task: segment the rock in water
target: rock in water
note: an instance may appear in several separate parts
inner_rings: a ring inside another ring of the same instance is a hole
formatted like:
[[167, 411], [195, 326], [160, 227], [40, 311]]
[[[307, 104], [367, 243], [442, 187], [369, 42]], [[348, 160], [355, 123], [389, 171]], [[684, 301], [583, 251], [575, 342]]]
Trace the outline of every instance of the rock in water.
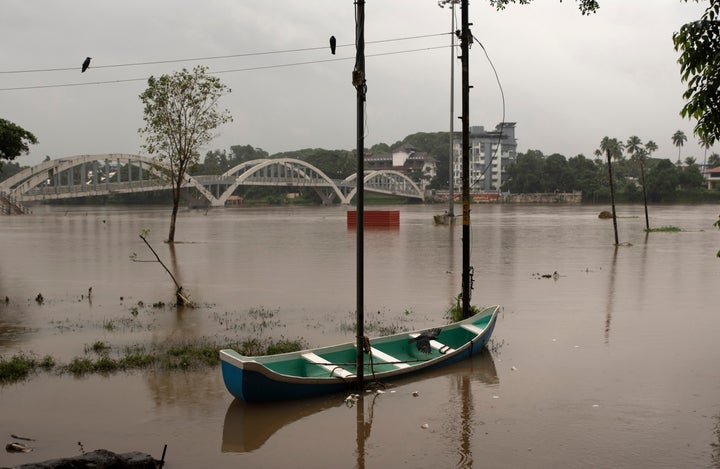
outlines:
[[160, 462], [156, 460], [147, 454], [138, 452], [133, 452], [117, 454], [107, 450], [100, 449], [74, 457], [55, 459], [37, 463], [24, 464], [16, 467], [16, 469], [63, 469], [67, 468], [78, 469], [102, 468], [125, 469], [156, 469], [160, 467]]

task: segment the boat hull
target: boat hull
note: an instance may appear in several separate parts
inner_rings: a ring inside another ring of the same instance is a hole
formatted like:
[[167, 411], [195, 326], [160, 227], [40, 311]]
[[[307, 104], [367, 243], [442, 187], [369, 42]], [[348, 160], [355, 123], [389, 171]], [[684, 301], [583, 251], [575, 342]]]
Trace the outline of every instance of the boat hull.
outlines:
[[[355, 344], [347, 343], [334, 346], [268, 356], [246, 357], [231, 349], [221, 350], [220, 355], [223, 379], [229, 392], [238, 399], [248, 402], [272, 401], [304, 398], [354, 389], [357, 381], [355, 359]], [[443, 327], [437, 338], [431, 341], [430, 353], [420, 351], [415, 338], [423, 331], [417, 331], [370, 339], [371, 353], [365, 353], [363, 372], [365, 382], [391, 379], [451, 364], [478, 354], [485, 346], [492, 334], [497, 318], [499, 306], [493, 306], [483, 309], [473, 317]]]

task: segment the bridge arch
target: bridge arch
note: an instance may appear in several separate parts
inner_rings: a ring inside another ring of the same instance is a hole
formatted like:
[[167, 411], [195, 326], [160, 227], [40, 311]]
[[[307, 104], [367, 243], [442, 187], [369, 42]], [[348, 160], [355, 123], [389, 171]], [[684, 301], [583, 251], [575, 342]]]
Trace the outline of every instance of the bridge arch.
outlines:
[[[363, 181], [365, 185], [365, 189], [390, 195], [398, 195], [423, 200], [424, 196], [422, 191], [413, 180], [406, 175], [398, 171], [390, 170], [365, 170]], [[348, 204], [356, 194], [357, 190], [357, 186], [354, 182], [358, 174], [354, 173], [343, 181], [354, 188], [345, 196]]]
[[[131, 154], [109, 154], [81, 155], [49, 160], [24, 170], [0, 183], [0, 191], [21, 202], [157, 190], [168, 190], [172, 188], [167, 173], [171, 172], [168, 165], [146, 156]], [[251, 160], [235, 166], [221, 175], [187, 175], [183, 187], [192, 187], [214, 206], [223, 206], [238, 186], [247, 185], [306, 187], [314, 189], [325, 203], [330, 203], [336, 195], [342, 204], [349, 204], [356, 193], [355, 173], [344, 180], [333, 180], [317, 167], [304, 161], [291, 158]], [[423, 200], [423, 193], [416, 183], [403, 173], [391, 170], [365, 171], [365, 190]], [[211, 192], [212, 186], [218, 186], [216, 196]]]
[[[344, 194], [333, 181], [322, 171], [313, 165], [304, 161], [291, 158], [277, 158], [275, 159], [258, 159], [245, 162], [238, 165], [223, 173], [222, 178], [233, 177], [234, 180], [217, 200], [222, 206], [239, 185], [267, 185], [305, 187], [312, 187], [317, 191], [324, 203], [328, 203], [336, 194], [342, 203], [346, 203]], [[320, 192], [319, 188], [325, 188], [329, 190], [330, 194]]]
[[[5, 192], [20, 201], [33, 201], [46, 199], [46, 191], [40, 190], [48, 181], [57, 182], [51, 190], [53, 198], [66, 198], [108, 194], [113, 193], [127, 193], [155, 189], [171, 189], [170, 181], [164, 174], [171, 172], [168, 165], [146, 156], [130, 154], [98, 154], [94, 155], [78, 155], [46, 161], [17, 173], [0, 184], [0, 191]], [[215, 198], [203, 185], [192, 176], [186, 175], [185, 187], [193, 187], [212, 203]], [[139, 169], [140, 178], [133, 183], [131, 167], [127, 169], [130, 179], [119, 185], [121, 174], [118, 168], [122, 163]], [[142, 179], [144, 168], [148, 176], [155, 179], [150, 185]], [[78, 175], [79, 184], [75, 184], [74, 178], [77, 172], [70, 170], [81, 168]], [[59, 183], [64, 173], [67, 183], [64, 187]], [[111, 169], [111, 165], [117, 164], [115, 173]], [[117, 182], [110, 181], [117, 174]]]

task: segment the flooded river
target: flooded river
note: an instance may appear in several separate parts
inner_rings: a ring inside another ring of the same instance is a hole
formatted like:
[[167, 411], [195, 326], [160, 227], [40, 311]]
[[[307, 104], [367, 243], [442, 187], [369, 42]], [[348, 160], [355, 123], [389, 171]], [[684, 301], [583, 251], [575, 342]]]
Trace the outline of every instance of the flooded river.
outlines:
[[[598, 219], [599, 206], [519, 206], [473, 205], [472, 264], [475, 270], [473, 303], [504, 306], [489, 351], [468, 362], [391, 383], [384, 394], [366, 396], [356, 407], [344, 405], [345, 394], [273, 405], [247, 405], [234, 401], [223, 385], [219, 368], [185, 372], [146, 371], [79, 377], [42, 372], [18, 384], [0, 386], [0, 443], [12, 442], [11, 434], [32, 436], [32, 454], [0, 453], [0, 467], [80, 454], [81, 450], [143, 451], [158, 457], [167, 443], [166, 468], [209, 467], [487, 467], [491, 468], [604, 467], [720, 467], [720, 313], [718, 309], [720, 231], [712, 226], [720, 211], [717, 205], [650, 207], [651, 226], [678, 226], [683, 232], [645, 234], [642, 206], [619, 206], [619, 248], [613, 246], [612, 221]], [[224, 209], [180, 212], [174, 252], [165, 243], [170, 209], [139, 207], [36, 207], [32, 215], [0, 218], [0, 299], [0, 346], [0, 356], [9, 357], [20, 350], [66, 363], [100, 340], [114, 347], [211, 338], [220, 342], [255, 335], [305, 339], [312, 347], [352, 340], [355, 299], [355, 232], [346, 228], [346, 207]], [[461, 227], [433, 226], [431, 217], [444, 206], [381, 207], [402, 211], [399, 229], [366, 231], [365, 264], [366, 317], [373, 325], [415, 330], [439, 323], [460, 289]], [[138, 236], [143, 231], [199, 307], [178, 311], [172, 307], [174, 286], [150, 252]], [[262, 308], [274, 314], [263, 324], [254, 323], [250, 312]], [[557, 271], [557, 279], [542, 277]]]

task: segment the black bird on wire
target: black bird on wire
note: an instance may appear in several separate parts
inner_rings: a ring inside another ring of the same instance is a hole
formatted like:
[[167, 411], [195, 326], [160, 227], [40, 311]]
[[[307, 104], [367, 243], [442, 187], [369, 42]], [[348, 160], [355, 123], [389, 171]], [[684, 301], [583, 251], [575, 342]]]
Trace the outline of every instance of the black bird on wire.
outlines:
[[329, 41], [330, 43], [331, 54], [335, 55], [336, 47], [336, 39], [333, 34], [333, 36], [331, 36]]
[[82, 65], [81, 73], [84, 73], [89, 67], [91, 59], [91, 57], [86, 57]]
[[423, 353], [430, 354], [431, 350], [430, 341], [436, 339], [440, 333], [442, 329], [440, 328], [435, 328], [428, 331], [423, 332], [416, 337], [409, 339], [409, 343], [415, 342], [418, 350]]

